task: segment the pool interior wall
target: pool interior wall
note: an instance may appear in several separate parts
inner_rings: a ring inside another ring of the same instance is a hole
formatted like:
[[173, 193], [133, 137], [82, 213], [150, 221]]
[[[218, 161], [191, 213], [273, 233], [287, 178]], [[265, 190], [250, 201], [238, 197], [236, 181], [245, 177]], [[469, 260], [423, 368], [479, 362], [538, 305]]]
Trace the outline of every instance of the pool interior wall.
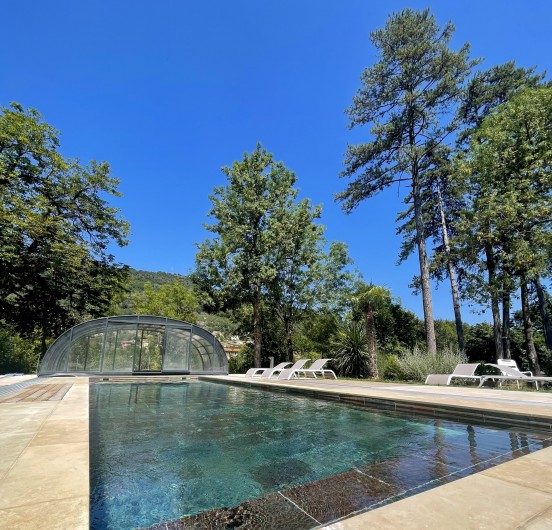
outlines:
[[550, 434], [530, 433], [520, 430], [503, 430], [430, 418], [410, 418], [368, 411], [364, 408], [295, 395], [190, 380], [179, 384], [97, 384], [90, 387], [91, 525], [94, 529], [150, 527], [157, 528], [312, 528], [426, 490], [548, 446]]

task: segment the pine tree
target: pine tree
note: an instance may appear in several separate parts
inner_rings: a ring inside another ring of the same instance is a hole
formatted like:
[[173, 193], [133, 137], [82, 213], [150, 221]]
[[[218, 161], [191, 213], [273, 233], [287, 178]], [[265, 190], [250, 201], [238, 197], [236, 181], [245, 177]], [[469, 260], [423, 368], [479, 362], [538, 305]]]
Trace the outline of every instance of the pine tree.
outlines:
[[351, 212], [363, 200], [371, 197], [396, 182], [407, 182], [411, 187], [412, 213], [414, 222], [419, 262], [427, 346], [430, 352], [436, 353], [436, 345], [430, 285], [430, 275], [423, 214], [422, 187], [424, 174], [429, 168], [429, 160], [433, 146], [442, 144], [455, 128], [456, 124], [448, 121], [453, 105], [461, 95], [461, 87], [474, 62], [469, 60], [469, 45], [465, 45], [458, 51], [449, 50], [449, 45], [454, 29], [450, 22], [441, 29], [427, 9], [421, 12], [406, 9], [388, 18], [385, 28], [372, 32], [371, 40], [378, 51], [378, 62], [364, 71], [361, 78], [362, 85], [348, 111], [352, 126], [372, 124], [371, 133], [375, 139], [368, 143], [348, 146], [343, 176], [355, 178], [337, 197], [346, 212]]

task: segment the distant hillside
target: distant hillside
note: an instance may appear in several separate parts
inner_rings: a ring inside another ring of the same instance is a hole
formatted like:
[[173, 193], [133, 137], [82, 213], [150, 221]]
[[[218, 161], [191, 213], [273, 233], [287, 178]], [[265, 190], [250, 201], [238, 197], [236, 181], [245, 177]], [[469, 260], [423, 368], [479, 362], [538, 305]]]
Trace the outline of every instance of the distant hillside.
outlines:
[[145, 283], [149, 282], [155, 287], [163, 285], [171, 284], [176, 281], [190, 288], [192, 287], [192, 282], [188, 276], [178, 274], [163, 272], [157, 272], [138, 270], [130, 268], [130, 286], [131, 292], [143, 291]]
[[171, 285], [175, 281], [183, 284], [188, 288], [193, 288], [190, 278], [186, 276], [178, 274], [163, 272], [157, 272], [138, 270], [129, 268], [130, 276], [128, 286], [128, 291], [113, 309], [114, 313], [121, 314], [127, 314], [132, 311], [132, 305], [131, 301], [133, 296], [144, 291], [144, 285], [149, 282], [155, 287], [159, 287], [163, 285]]

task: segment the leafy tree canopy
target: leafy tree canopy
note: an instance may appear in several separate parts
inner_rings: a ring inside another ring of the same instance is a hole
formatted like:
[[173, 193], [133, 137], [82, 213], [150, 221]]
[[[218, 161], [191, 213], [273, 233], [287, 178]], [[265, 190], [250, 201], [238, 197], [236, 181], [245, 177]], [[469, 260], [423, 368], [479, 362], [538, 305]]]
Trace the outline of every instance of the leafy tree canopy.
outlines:
[[39, 113], [32, 109], [26, 110], [15, 102], [9, 107], [0, 109], [0, 268], [4, 272], [0, 278], [0, 318], [12, 323], [18, 331], [29, 335], [36, 329], [42, 329], [43, 344], [48, 336], [57, 334], [86, 316], [99, 316], [109, 307], [111, 295], [122, 287], [126, 277], [126, 268], [116, 263], [108, 248], [110, 244], [125, 245], [128, 225], [106, 201], [105, 196], [118, 196], [118, 180], [111, 176], [108, 162], [91, 162], [84, 166], [76, 159], [65, 158], [59, 152], [59, 132], [43, 121]]

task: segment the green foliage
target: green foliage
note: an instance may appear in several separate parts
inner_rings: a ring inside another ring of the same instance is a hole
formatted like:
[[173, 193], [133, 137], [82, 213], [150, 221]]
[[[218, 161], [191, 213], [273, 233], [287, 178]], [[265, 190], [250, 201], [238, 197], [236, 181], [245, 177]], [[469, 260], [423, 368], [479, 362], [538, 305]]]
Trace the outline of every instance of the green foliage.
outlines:
[[419, 173], [412, 173], [414, 164], [416, 171], [425, 167], [432, 146], [439, 143], [452, 129], [454, 125], [444, 125], [442, 118], [450, 111], [450, 105], [460, 94], [460, 86], [474, 64], [468, 60], [469, 46], [465, 44], [458, 53], [447, 49], [454, 30], [452, 23], [448, 23], [443, 29], [439, 28], [434, 18], [427, 9], [421, 12], [406, 9], [390, 16], [384, 29], [379, 29], [371, 33], [370, 38], [377, 50], [379, 62], [364, 71], [361, 78], [363, 86], [357, 93], [348, 112], [352, 127], [372, 123], [371, 134], [375, 137], [371, 143], [349, 146], [345, 162], [344, 176], [359, 176], [345, 191], [337, 195], [338, 200], [343, 201], [345, 210], [350, 212], [361, 201], [374, 195], [396, 181], [397, 177], [416, 179]]
[[[250, 319], [249, 326], [244, 322], [254, 343], [256, 366], [269, 355], [291, 359], [296, 328], [310, 311], [327, 307], [340, 312], [344, 304], [344, 293], [354, 277], [346, 269], [350, 262], [345, 244], [335, 242], [330, 245], [329, 252], [325, 252], [324, 228], [315, 222], [321, 216], [321, 207], [311, 205], [309, 200], [297, 201], [296, 176], [280, 162], [275, 162], [270, 154], [259, 145], [256, 150], [223, 170], [228, 179], [227, 185], [216, 188], [211, 198], [213, 205], [209, 215], [215, 222], [205, 227], [216, 236], [199, 245], [196, 260], [197, 269], [193, 279], [203, 296], [209, 300], [205, 308], [211, 311], [228, 310], [237, 311]], [[244, 306], [252, 307], [249, 314], [243, 311]]]
[[403, 377], [401, 365], [398, 356], [393, 354], [391, 354], [382, 356], [381, 366], [380, 371], [380, 377], [386, 380], [401, 380]]
[[171, 285], [176, 282], [182, 284], [189, 289], [193, 289], [193, 282], [191, 278], [180, 274], [164, 272], [160, 271], [156, 272], [150, 271], [138, 270], [131, 268], [129, 269], [130, 279], [130, 289], [133, 291], [143, 291], [146, 283], [148, 283], [155, 287], [166, 285]]
[[445, 374], [452, 373], [457, 364], [466, 362], [465, 355], [448, 349], [444, 349], [436, 355], [416, 347], [412, 349], [404, 350], [398, 358], [400, 379], [423, 382], [429, 374]]
[[296, 331], [293, 341], [295, 354], [301, 358], [310, 358], [314, 352], [318, 358], [322, 357], [325, 358], [333, 356], [333, 351], [331, 343], [331, 339], [335, 332], [339, 321], [334, 312], [318, 310], [320, 311], [311, 311], [304, 317]]
[[221, 169], [229, 180], [227, 185], [216, 188], [210, 198], [213, 205], [208, 215], [214, 220], [214, 224], [206, 225], [207, 229], [214, 233], [215, 237], [197, 246], [195, 281], [201, 291], [209, 295], [214, 309], [231, 308], [244, 304], [251, 304], [253, 311], [253, 338], [255, 350], [255, 364], [260, 365], [262, 334], [260, 325], [262, 296], [277, 275], [276, 263], [273, 258], [277, 237], [279, 219], [285, 218], [285, 211], [293, 206], [297, 192], [293, 187], [296, 181], [296, 176], [280, 162], [275, 162], [270, 154], [259, 145], [251, 155], [245, 153], [242, 161]]
[[483, 121], [497, 106], [507, 102], [519, 91], [526, 88], [537, 88], [544, 80], [544, 74], [535, 74], [536, 67], [527, 69], [516, 66], [513, 60], [500, 65], [494, 66], [487, 70], [477, 72], [469, 82], [457, 112], [459, 118], [464, 125], [458, 139], [460, 145], [467, 145]]
[[232, 337], [239, 336], [240, 323], [229, 313], [222, 312], [214, 314], [210, 313], [202, 312], [198, 315], [197, 324], [212, 333], [215, 332], [220, 341], [228, 341], [232, 339]]
[[[244, 373], [250, 368], [254, 366], [254, 352], [253, 348], [251, 344], [245, 344], [240, 350], [236, 356], [232, 356], [229, 360], [229, 374], [237, 374]], [[269, 366], [267, 364], [263, 366]]]
[[450, 22], [442, 30], [428, 10], [420, 11], [406, 9], [390, 16], [384, 28], [372, 32], [370, 38], [378, 52], [378, 61], [362, 73], [362, 88], [358, 91], [348, 112], [352, 126], [371, 124], [372, 142], [348, 146], [343, 176], [355, 178], [344, 191], [337, 194], [336, 199], [341, 201], [346, 212], [351, 212], [362, 201], [370, 198], [394, 183], [407, 181], [412, 189], [404, 201], [411, 204], [407, 214], [411, 219], [419, 255], [421, 287], [423, 299], [427, 348], [435, 354], [436, 347], [423, 210], [424, 199], [423, 192], [424, 176], [435, 167], [434, 151], [457, 126], [455, 121], [450, 122], [451, 105], [460, 97], [462, 84], [475, 62], [469, 60], [469, 45], [464, 45], [458, 52], [448, 49], [454, 29]]
[[366, 331], [364, 324], [360, 322], [351, 321], [340, 325], [337, 329], [332, 341], [332, 346], [334, 350], [333, 359], [333, 364], [340, 375], [347, 377], [368, 377], [371, 375], [370, 370], [370, 356], [368, 350]]
[[[498, 300], [507, 299], [520, 286], [523, 294], [529, 281], [547, 273], [552, 245], [552, 175], [549, 161], [552, 157], [552, 89], [541, 88], [521, 91], [486, 117], [473, 135], [469, 153], [458, 164], [469, 185], [469, 208], [462, 212], [456, 246], [470, 273], [465, 275], [469, 297], [493, 308], [495, 323], [498, 319]], [[528, 321], [524, 329], [533, 371], [538, 372], [538, 365], [531, 335], [531, 327]], [[495, 342], [497, 354], [501, 353], [499, 329], [495, 329]], [[522, 305], [527, 306], [526, 297], [522, 295]]]
[[465, 352], [467, 357], [471, 363], [476, 362], [489, 362], [494, 363], [496, 359], [493, 332], [493, 326], [487, 323], [479, 323], [469, 327], [466, 333], [466, 348]]
[[438, 350], [443, 351], [447, 349], [456, 350], [458, 349], [458, 344], [456, 328], [454, 321], [448, 320], [435, 320], [435, 327]]
[[193, 291], [187, 288], [181, 283], [175, 281], [171, 284], [166, 284], [155, 287], [149, 282], [144, 283], [144, 290], [133, 295], [132, 300], [132, 306], [135, 314], [156, 315], [181, 320], [192, 323], [196, 323], [198, 305], [198, 301]]
[[24, 339], [20, 337], [14, 329], [9, 326], [0, 324], [0, 374], [11, 373], [22, 373], [29, 374], [36, 373], [40, 351], [40, 343], [32, 339]]
[[126, 268], [116, 263], [107, 248], [113, 243], [120, 246], [125, 245], [128, 225], [106, 201], [104, 196], [118, 196], [118, 180], [112, 177], [108, 163], [94, 161], [82, 166], [78, 160], [63, 158], [58, 151], [59, 143], [57, 131], [42, 121], [40, 114], [31, 108], [27, 112], [19, 105], [13, 104], [8, 108], [0, 108], [0, 271], [0, 317], [14, 326], [22, 335], [31, 336], [37, 328], [41, 330], [43, 346], [49, 336], [56, 335], [85, 317], [102, 315], [110, 305], [113, 294], [121, 290], [126, 280]]
[[[395, 353], [402, 348], [411, 348], [424, 340], [424, 331], [423, 322], [412, 312], [402, 307], [400, 301], [391, 297], [390, 293], [386, 288], [375, 286], [381, 294], [377, 301], [377, 309], [374, 314], [374, 320], [378, 352], [390, 354]], [[363, 291], [367, 286], [357, 282], [357, 295], [352, 297], [352, 315], [354, 320], [365, 321], [365, 315], [362, 309], [362, 303]]]

